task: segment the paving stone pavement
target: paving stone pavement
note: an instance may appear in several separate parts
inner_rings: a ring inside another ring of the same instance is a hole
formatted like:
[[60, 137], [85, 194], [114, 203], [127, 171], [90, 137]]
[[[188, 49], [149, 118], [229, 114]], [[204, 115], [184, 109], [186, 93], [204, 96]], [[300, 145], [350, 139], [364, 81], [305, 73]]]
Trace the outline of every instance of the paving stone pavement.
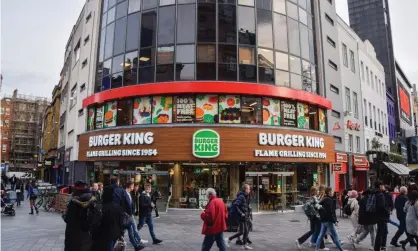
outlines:
[[[65, 224], [61, 218], [59, 213], [50, 212], [46, 212], [41, 209], [39, 215], [28, 215], [29, 210], [27, 201], [25, 201], [25, 206], [16, 209], [16, 216], [1, 215], [1, 251], [60, 251], [64, 250], [65, 228]], [[290, 213], [265, 215], [267, 214], [254, 215], [254, 231], [250, 233], [250, 237], [253, 242], [252, 247], [256, 250], [270, 251], [277, 250], [297, 250], [294, 240], [310, 228], [304, 214]], [[204, 237], [200, 234], [202, 224], [198, 211], [175, 211], [168, 214], [162, 214], [160, 219], [155, 219], [155, 231], [158, 237], [164, 241], [161, 245], [147, 244], [146, 251], [181, 251], [185, 250], [190, 251], [196, 251], [201, 250], [201, 244]], [[345, 240], [345, 238], [351, 231], [351, 226], [348, 219], [340, 219], [338, 230], [341, 239]], [[370, 245], [370, 239], [369, 236], [357, 250], [366, 251]], [[145, 226], [140, 233], [142, 239], [151, 240], [148, 230]], [[396, 229], [390, 225], [389, 228], [389, 241]], [[230, 250], [243, 250], [241, 246], [231, 245]], [[344, 248], [348, 250], [353, 250], [351, 245], [345, 244]], [[303, 244], [303, 250], [314, 250]], [[337, 250], [333, 244], [329, 244], [330, 250]], [[127, 251], [134, 251], [129, 243]], [[389, 247], [388, 250], [402, 250], [399, 248], [393, 248]], [[211, 250], [218, 250], [216, 244]], [[226, 238], [233, 233], [225, 233]], [[410, 248], [407, 250], [416, 250]]]

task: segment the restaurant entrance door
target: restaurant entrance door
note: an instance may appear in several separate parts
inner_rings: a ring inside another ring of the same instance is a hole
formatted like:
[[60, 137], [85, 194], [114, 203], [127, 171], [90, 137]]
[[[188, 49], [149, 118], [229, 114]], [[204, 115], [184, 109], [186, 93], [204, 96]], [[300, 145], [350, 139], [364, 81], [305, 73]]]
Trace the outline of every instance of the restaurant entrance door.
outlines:
[[294, 172], [246, 172], [246, 183], [250, 185], [251, 189], [251, 194], [250, 205], [253, 211], [253, 212], [272, 211], [284, 211], [293, 209], [298, 197], [298, 193], [293, 185], [294, 181]]

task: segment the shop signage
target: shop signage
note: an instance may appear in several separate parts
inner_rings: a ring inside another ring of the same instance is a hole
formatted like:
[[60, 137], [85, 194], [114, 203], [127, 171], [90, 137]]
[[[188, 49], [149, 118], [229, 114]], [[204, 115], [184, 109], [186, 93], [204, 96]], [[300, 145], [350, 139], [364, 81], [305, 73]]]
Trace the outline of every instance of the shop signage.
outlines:
[[347, 154], [343, 153], [335, 153], [336, 157], [336, 163], [347, 162], [348, 162], [348, 158]]
[[353, 155], [353, 165], [354, 165], [356, 170], [359, 171], [367, 171], [369, 168], [369, 163], [366, 156], [358, 155]]
[[339, 164], [335, 163], [337, 164], [333, 164], [333, 171], [336, 172], [342, 171], [342, 166], [343, 165]]
[[351, 130], [360, 131], [360, 124], [358, 123], [354, 123], [350, 120], [348, 120], [347, 123], [347, 128]]
[[334, 131], [339, 130], [341, 130], [341, 126], [340, 126], [339, 122], [335, 122], [333, 128]]
[[52, 165], [52, 161], [46, 160], [45, 159], [44, 165], [47, 166], [51, 166]]
[[193, 156], [197, 157], [198, 158], [215, 158], [219, 156], [220, 152], [220, 137], [218, 133], [216, 131], [208, 129], [203, 129], [194, 133], [193, 138]]
[[287, 101], [281, 101], [282, 115], [283, 121], [283, 125], [286, 126], [292, 127], [296, 127], [297, 123], [296, 108], [296, 104], [295, 102]]
[[199, 206], [202, 206], [200, 207], [205, 208], [208, 202], [208, 200], [206, 194], [206, 188], [200, 188], [199, 191]]
[[195, 101], [194, 97], [181, 96], [177, 96], [176, 99], [176, 122], [182, 122], [186, 123], [193, 122], [195, 117]]
[[104, 110], [104, 106], [100, 106], [102, 107], [98, 107], [96, 111], [96, 129], [100, 129], [103, 128], [103, 120]]

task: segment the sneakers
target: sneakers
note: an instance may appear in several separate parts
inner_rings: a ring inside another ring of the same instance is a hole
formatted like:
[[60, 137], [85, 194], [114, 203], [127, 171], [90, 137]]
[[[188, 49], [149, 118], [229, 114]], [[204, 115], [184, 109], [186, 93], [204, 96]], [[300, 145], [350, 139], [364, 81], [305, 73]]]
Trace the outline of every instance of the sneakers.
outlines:
[[318, 250], [323, 251], [329, 251], [330, 249], [326, 247], [322, 248], [321, 250], [321, 248]]
[[332, 238], [329, 238], [325, 240], [325, 243], [328, 244], [332, 244], [333, 243], [331, 239]]
[[157, 219], [158, 219], [161, 217], [159, 216], [154, 217]]
[[390, 244], [391, 245], [395, 247], [401, 247], [397, 242], [391, 241]]
[[374, 246], [370, 246], [369, 250], [373, 251], [374, 250]]
[[249, 238], [247, 238], [247, 242], [248, 244], [252, 244], [252, 240], [251, 242]]
[[141, 239], [139, 242], [141, 243], [139, 244], [147, 244], [148, 242], [148, 240]]
[[299, 251], [300, 249], [301, 251], [301, 246], [298, 240], [295, 240], [295, 243]]
[[135, 248], [134, 250], [137, 251], [141, 250], [145, 248], [145, 246], [144, 246], [140, 244], [136, 247]]
[[244, 249], [247, 250], [252, 250], [253, 248], [248, 245], [244, 245]]
[[162, 242], [162, 240], [156, 239], [154, 239], [153, 242], [153, 244], [158, 244]]
[[228, 238], [224, 238], [225, 243], [228, 248], [230, 247], [231, 240]]
[[348, 236], [347, 238], [352, 245], [355, 250], [356, 248], [356, 244], [354, 239], [353, 236], [349, 235], [351, 236]]

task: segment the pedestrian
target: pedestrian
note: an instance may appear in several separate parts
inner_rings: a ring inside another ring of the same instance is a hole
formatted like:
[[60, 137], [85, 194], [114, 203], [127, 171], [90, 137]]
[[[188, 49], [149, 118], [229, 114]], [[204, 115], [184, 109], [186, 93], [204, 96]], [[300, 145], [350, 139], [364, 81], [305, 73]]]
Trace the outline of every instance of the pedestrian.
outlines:
[[[303, 235], [295, 241], [297, 248], [301, 250], [301, 245], [310, 237], [312, 236], [310, 246], [316, 245], [316, 241], [320, 233], [321, 227], [321, 223], [319, 213], [320, 208], [323, 207], [319, 204], [318, 187], [312, 186], [310, 190], [311, 197], [303, 206], [305, 214], [308, 218], [310, 222], [310, 230]], [[320, 247], [321, 250], [329, 250], [324, 247], [324, 242], [322, 239]]]
[[92, 194], [96, 199], [97, 201], [101, 202], [101, 196], [102, 196], [100, 192], [99, 193], [99, 188], [98, 183], [93, 183], [93, 187], [91, 189]]
[[24, 183], [22, 179], [18, 179], [16, 183], [16, 189], [17, 201], [16, 199], [17, 206], [19, 206], [21, 205], [21, 201], [25, 200], [24, 199]]
[[12, 190], [14, 191], [16, 188], [15, 189], [16, 185], [17, 179], [14, 173], [13, 175], [10, 179], [11, 189]]
[[29, 187], [28, 193], [27, 194], [27, 198], [29, 198], [31, 212], [29, 214], [33, 215], [34, 213], [33, 211], [35, 208], [36, 214], [39, 214], [38, 208], [36, 206], [36, 200], [37, 198], [40, 194], [40, 192], [35, 182], [36, 181], [32, 181], [32, 182]]
[[84, 181], [78, 180], [80, 181], [76, 181], [73, 187], [73, 193], [71, 194], [71, 198], [67, 205], [67, 209], [65, 217], [66, 227], [65, 232], [64, 251], [90, 251], [92, 246], [92, 241], [90, 231], [89, 221], [87, 219], [88, 209], [91, 204], [95, 202], [95, 197], [91, 193], [90, 189]]
[[159, 215], [158, 209], [157, 206], [157, 200], [162, 198], [160, 191], [158, 189], [154, 191], [151, 197], [152, 201], [154, 204], [154, 209], [156, 216], [156, 218], [160, 218]]
[[407, 193], [408, 192], [406, 187], [402, 186], [399, 190], [400, 194], [396, 197], [394, 206], [396, 210], [397, 219], [399, 220], [399, 226], [397, 231], [393, 237], [390, 243], [392, 246], [397, 247], [401, 247], [398, 243], [399, 238], [400, 238], [405, 231], [406, 229], [406, 213], [404, 210], [405, 205], [408, 200]]
[[139, 206], [139, 198], [140, 194], [139, 189], [139, 184], [135, 184], [134, 187], [133, 191], [131, 193], [131, 197], [133, 201], [135, 207], [134, 210], [134, 215], [137, 216], [138, 216]]
[[367, 202], [369, 198], [371, 191], [368, 189], [364, 191], [363, 190], [362, 197], [359, 202], [358, 219], [358, 223], [361, 227], [360, 232], [357, 236], [357, 238], [349, 238], [349, 240], [356, 249], [356, 247], [357, 243], [358, 244], [366, 238], [369, 233], [370, 235], [371, 241], [371, 245], [370, 250], [374, 250], [374, 245], [376, 236], [375, 235], [375, 227], [373, 219], [372, 213], [367, 212], [366, 208], [367, 206]]
[[102, 218], [99, 227], [96, 232], [92, 235], [93, 243], [92, 251], [113, 251], [115, 243], [120, 237], [124, 235], [124, 230], [123, 226], [122, 221], [123, 210], [121, 206], [113, 201], [113, 188], [109, 186], [109, 187], [104, 188], [102, 196]]
[[151, 199], [151, 185], [152, 184], [148, 183], [145, 185], [145, 189], [139, 198], [139, 217], [138, 230], [142, 229], [145, 223], [148, 225], [149, 231], [151, 236], [153, 240], [153, 244], [158, 244], [162, 242], [162, 240], [158, 239], [155, 234], [154, 229], [152, 217], [152, 211], [155, 205], [154, 204]]
[[408, 194], [407, 195], [409, 199], [409, 197], [413, 190], [414, 191], [418, 191], [418, 184], [416, 184], [415, 179], [411, 177], [409, 180], [408, 190]]
[[226, 244], [228, 247], [232, 240], [242, 235], [243, 237], [242, 242], [244, 246], [244, 249], [249, 250], [253, 249], [248, 244], [248, 235], [249, 229], [248, 231], [249, 213], [249, 197], [250, 187], [248, 184], [244, 184], [241, 191], [238, 194], [236, 198], [232, 203], [230, 213], [234, 219], [238, 221], [239, 225], [239, 232], [226, 239]]
[[[406, 213], [406, 231], [409, 243], [413, 243], [415, 240], [415, 243], [418, 243], [418, 191], [415, 190], [410, 193], [409, 200], [406, 204], [404, 208], [404, 210]], [[402, 243], [402, 249], [405, 250], [405, 245], [406, 247], [407, 242]], [[418, 251], [418, 246], [416, 246], [416, 247]]]
[[332, 198], [334, 193], [331, 187], [327, 187], [325, 190], [325, 195], [320, 204], [323, 207], [319, 211], [321, 219], [321, 230], [316, 242], [316, 249], [314, 250], [319, 250], [322, 241], [327, 231], [329, 231], [335, 244], [340, 251], [343, 251], [338, 235], [336, 231], [335, 224], [337, 224], [337, 219], [335, 211], [335, 206], [334, 202]]
[[212, 188], [208, 188], [206, 191], [206, 196], [208, 200], [208, 203], [205, 208], [201, 214], [201, 218], [203, 222], [202, 234], [205, 235], [201, 251], [209, 251], [213, 245], [215, 241], [220, 251], [226, 251], [227, 249], [225, 242], [223, 238], [223, 233], [227, 228], [226, 222], [228, 217], [228, 212], [227, 208], [222, 199], [218, 198], [216, 195], [216, 191]]
[[390, 210], [383, 192], [385, 188], [382, 182], [378, 180], [374, 184], [374, 190], [371, 196], [373, 198], [368, 200], [369, 205], [365, 205], [370, 209], [365, 208], [370, 212], [374, 212], [371, 217], [375, 217], [375, 222], [377, 225], [377, 233], [374, 248], [375, 251], [380, 251], [381, 249], [386, 247], [386, 241], [388, 232], [387, 228], [387, 224], [390, 216]]
[[98, 190], [102, 195], [103, 193], [103, 188], [104, 190], [103, 183], [102, 182], [98, 182]]
[[[386, 203], [389, 208], [390, 212], [390, 214], [392, 214], [394, 207], [394, 203], [392, 193], [390, 191], [390, 187], [386, 185], [384, 187], [384, 192]], [[399, 224], [395, 222], [389, 217], [388, 223], [389, 223], [394, 226], [398, 228], [399, 228]], [[386, 243], [386, 242], [387, 241], [383, 242]]]
[[359, 225], [358, 223], [359, 209], [358, 197], [358, 193], [356, 190], [352, 190], [347, 193], [347, 194], [349, 198], [347, 204], [347, 205], [350, 209], [351, 215], [349, 215], [350, 219], [353, 228], [353, 232], [348, 236], [349, 241], [351, 239], [356, 239]]
[[134, 188], [134, 186], [133, 182], [129, 181], [128, 181], [125, 186], [125, 192], [124, 196], [121, 196], [124, 198], [124, 202], [122, 203], [124, 211], [127, 214], [132, 218], [131, 220], [131, 224], [128, 228], [128, 233], [129, 239], [131, 243], [135, 249], [135, 251], [140, 250], [141, 250], [146, 247], [141, 244], [146, 243], [148, 242], [146, 241], [141, 239], [137, 230], [134, 215], [135, 205], [133, 200], [131, 194]]
[[[319, 197], [319, 201], [321, 201], [325, 196], [325, 190], [326, 186], [322, 184], [320, 184], [318, 188]], [[327, 233], [324, 237], [324, 242], [329, 244], [333, 242], [334, 241], [328, 238], [328, 234]], [[312, 242], [314, 242], [312, 238], [311, 241]], [[316, 239], [315, 242], [316, 244]]]

